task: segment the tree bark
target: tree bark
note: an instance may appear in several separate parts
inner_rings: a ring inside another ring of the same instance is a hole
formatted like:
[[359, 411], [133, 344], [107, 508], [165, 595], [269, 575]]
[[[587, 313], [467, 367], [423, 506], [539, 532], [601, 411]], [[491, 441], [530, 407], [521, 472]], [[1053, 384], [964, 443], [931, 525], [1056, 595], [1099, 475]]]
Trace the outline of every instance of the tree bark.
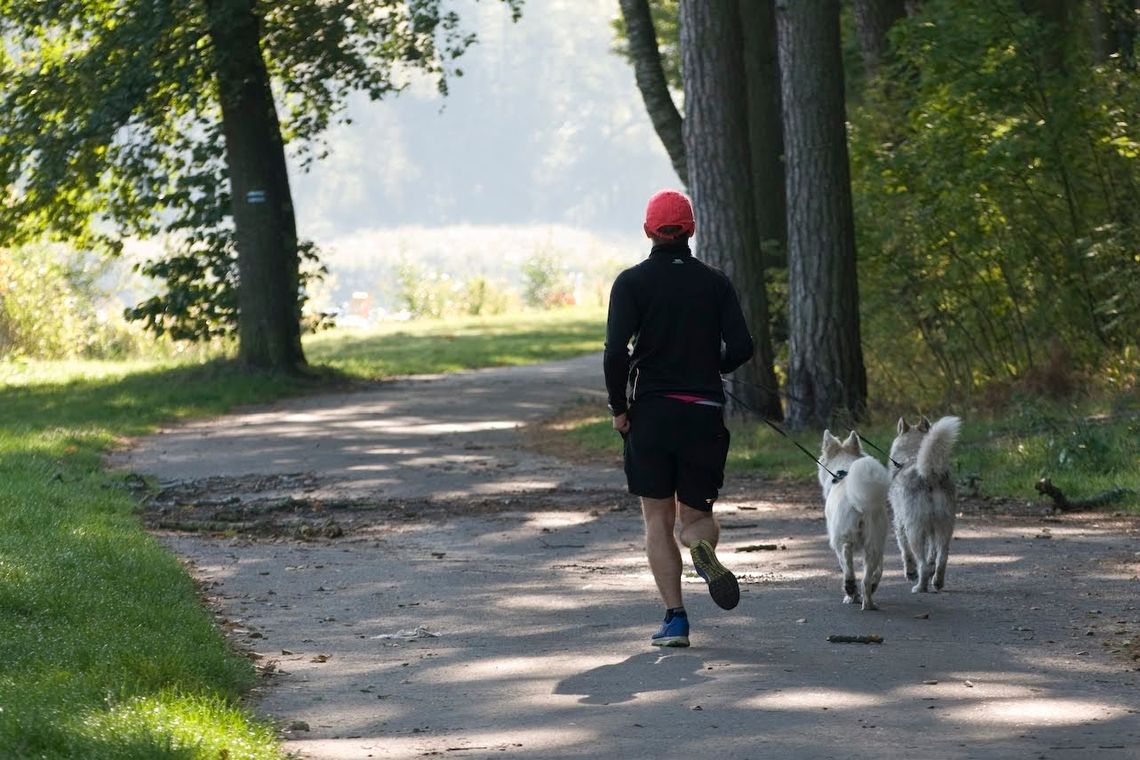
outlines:
[[260, 23], [254, 7], [256, 0], [204, 0], [219, 90], [238, 257], [239, 283], [239, 356], [242, 363], [254, 369], [295, 372], [306, 364], [300, 340], [300, 318], [298, 305], [299, 269], [296, 226], [280, 125], [260, 44]]
[[905, 0], [853, 0], [853, 12], [861, 55], [868, 81], [875, 77], [882, 63], [887, 59], [889, 47], [887, 35], [892, 25], [907, 15], [907, 5]]
[[741, 0], [739, 4], [747, 87], [748, 120], [755, 214], [765, 269], [787, 267], [786, 245], [787, 241], [783, 136], [782, 132], [780, 82], [775, 26], [774, 5], [772, 0]]
[[862, 419], [866, 406], [866, 375], [861, 348], [853, 214], [845, 125], [845, 110], [838, 0], [776, 0], [777, 32], [782, 87], [787, 184], [789, 280], [789, 329], [788, 420], [791, 428], [829, 427]]
[[743, 41], [738, 0], [682, 0], [680, 7], [681, 44], [685, 98], [684, 134], [691, 191], [697, 223], [696, 239], [699, 257], [724, 271], [735, 284], [756, 345], [755, 357], [734, 375], [745, 382], [732, 390], [754, 411], [771, 419], [783, 419], [775, 373], [763, 264], [754, 206], [749, 141], [747, 94], [744, 80]]
[[635, 78], [655, 131], [665, 148], [678, 177], [687, 188], [689, 181], [681, 115], [675, 105], [665, 77], [648, 0], [619, 0], [628, 36], [630, 55], [634, 63]]

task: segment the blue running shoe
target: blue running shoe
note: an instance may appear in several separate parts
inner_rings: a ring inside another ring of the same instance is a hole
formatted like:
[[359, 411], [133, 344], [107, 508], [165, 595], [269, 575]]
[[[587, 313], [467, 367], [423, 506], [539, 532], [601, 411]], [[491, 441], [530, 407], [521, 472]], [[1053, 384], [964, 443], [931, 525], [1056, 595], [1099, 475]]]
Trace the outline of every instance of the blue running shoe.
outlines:
[[655, 646], [678, 647], [689, 647], [689, 625], [687, 616], [674, 614], [671, 618], [667, 617], [658, 630], [651, 638], [651, 643]]
[[696, 571], [708, 584], [710, 594], [714, 602], [723, 609], [729, 610], [735, 608], [739, 602], [740, 595], [738, 582], [734, 575], [718, 561], [712, 545], [706, 540], [701, 539], [695, 542], [690, 548], [690, 552]]

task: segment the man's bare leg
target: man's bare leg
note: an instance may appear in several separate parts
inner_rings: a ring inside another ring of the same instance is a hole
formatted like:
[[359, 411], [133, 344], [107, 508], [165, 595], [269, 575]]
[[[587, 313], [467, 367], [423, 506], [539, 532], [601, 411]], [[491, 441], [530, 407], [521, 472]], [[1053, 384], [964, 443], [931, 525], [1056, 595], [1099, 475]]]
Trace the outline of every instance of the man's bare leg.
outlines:
[[678, 502], [681, 527], [679, 538], [681, 544], [686, 547], [691, 547], [697, 541], [703, 539], [715, 548], [719, 539], [719, 523], [710, 511], [703, 511], [692, 508], [682, 502]]
[[719, 526], [711, 511], [701, 511], [679, 502], [679, 512], [681, 524], [680, 539], [681, 543], [689, 548], [694, 565], [698, 573], [707, 581], [710, 594], [716, 604], [724, 609], [733, 609], [739, 602], [739, 585], [734, 575], [718, 561], [714, 550], [719, 537]]
[[645, 527], [646, 552], [650, 568], [663, 601], [667, 609], [683, 607], [680, 577], [683, 564], [674, 534], [677, 514], [677, 503], [673, 497], [661, 499], [642, 497], [641, 502]]

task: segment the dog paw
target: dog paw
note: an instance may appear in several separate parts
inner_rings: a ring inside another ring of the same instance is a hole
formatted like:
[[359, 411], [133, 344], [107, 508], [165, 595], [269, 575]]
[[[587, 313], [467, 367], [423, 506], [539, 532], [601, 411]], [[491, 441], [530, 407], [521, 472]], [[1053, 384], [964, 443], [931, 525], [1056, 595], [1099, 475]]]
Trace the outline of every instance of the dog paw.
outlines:
[[846, 595], [843, 600], [843, 604], [850, 604], [859, 603], [861, 600], [856, 596]]
[[928, 590], [922, 587], [921, 584], [915, 584], [911, 589], [911, 593], [924, 593]]
[[865, 601], [862, 606], [862, 611], [876, 611], [879, 609], [878, 605], [872, 602]]

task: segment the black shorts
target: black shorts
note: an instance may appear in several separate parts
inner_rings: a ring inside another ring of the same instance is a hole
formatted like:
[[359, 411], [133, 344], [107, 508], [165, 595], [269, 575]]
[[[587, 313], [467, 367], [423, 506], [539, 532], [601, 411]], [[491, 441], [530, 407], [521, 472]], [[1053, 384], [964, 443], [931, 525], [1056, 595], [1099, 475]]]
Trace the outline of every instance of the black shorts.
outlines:
[[699, 510], [710, 512], [722, 486], [730, 436], [724, 425], [723, 410], [719, 407], [691, 403], [667, 398], [652, 397], [636, 401], [629, 411], [630, 430], [624, 437], [624, 468], [630, 493], [649, 498], [667, 498], [675, 495], [682, 503]]

